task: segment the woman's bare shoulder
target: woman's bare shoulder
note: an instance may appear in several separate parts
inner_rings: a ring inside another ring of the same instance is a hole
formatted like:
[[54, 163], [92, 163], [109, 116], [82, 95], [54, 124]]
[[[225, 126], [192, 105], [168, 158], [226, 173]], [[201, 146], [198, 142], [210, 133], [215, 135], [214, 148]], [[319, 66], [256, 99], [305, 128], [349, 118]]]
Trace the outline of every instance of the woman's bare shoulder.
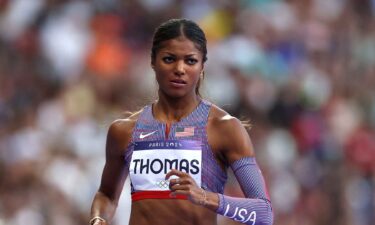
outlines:
[[248, 156], [253, 155], [252, 144], [249, 136], [246, 130], [241, 121], [237, 118], [231, 115], [219, 107], [214, 105], [213, 105], [211, 109], [209, 118], [208, 122], [208, 126], [207, 130], [211, 146], [216, 149], [220, 152], [224, 154], [226, 158], [229, 162], [233, 162], [235, 160], [244, 156]]
[[107, 140], [116, 143], [116, 145], [123, 149], [130, 143], [132, 137], [132, 133], [138, 119], [142, 111], [142, 110], [139, 111], [131, 114], [129, 117], [121, 119], [117, 119], [112, 122], [110, 126], [109, 125]]
[[233, 129], [242, 127], [242, 124], [240, 120], [235, 117], [230, 115], [229, 113], [217, 106], [213, 104], [211, 108], [210, 114], [209, 117], [209, 124], [213, 127], [223, 131], [227, 131], [226, 127], [227, 128], [232, 127]]
[[135, 125], [142, 111], [141, 109], [140, 111], [133, 113], [129, 116], [127, 118], [117, 119], [112, 122], [110, 126], [110, 130], [112, 129], [113, 131], [117, 133], [118, 132], [122, 134], [128, 133], [131, 132]]

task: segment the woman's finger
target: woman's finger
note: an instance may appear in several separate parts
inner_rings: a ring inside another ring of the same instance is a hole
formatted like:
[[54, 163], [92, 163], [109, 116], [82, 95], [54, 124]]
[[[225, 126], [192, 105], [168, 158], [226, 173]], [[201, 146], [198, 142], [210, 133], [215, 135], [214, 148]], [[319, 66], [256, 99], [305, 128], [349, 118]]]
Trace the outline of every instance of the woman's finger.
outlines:
[[171, 171], [167, 173], [165, 179], [167, 180], [172, 176], [174, 175], [180, 177], [190, 177], [190, 175], [189, 174], [178, 170], [172, 169]]
[[177, 190], [172, 192], [171, 192], [170, 196], [172, 197], [176, 197], [178, 195], [183, 195], [189, 197], [190, 197], [190, 192], [187, 190]]
[[173, 187], [185, 185], [188, 185], [193, 186], [191, 185], [196, 184], [191, 180], [193, 179], [187, 178], [180, 178], [176, 179], [171, 179], [169, 183], [169, 188], [170, 190], [174, 190], [174, 188]]
[[191, 189], [191, 187], [185, 187], [187, 186], [183, 187], [182, 188], [171, 192], [170, 196], [172, 197], [176, 197], [178, 195], [182, 195], [186, 196], [189, 200], [195, 204], [199, 204], [200, 205], [205, 204], [206, 200], [206, 194], [205, 194], [203, 189]]
[[191, 184], [183, 184], [181, 185], [175, 185], [170, 187], [171, 192], [172, 191], [181, 190], [191, 190], [192, 186]]
[[180, 184], [192, 184], [194, 183], [192, 179], [193, 178], [187, 177], [183, 178], [170, 179], [169, 182], [171, 185]]

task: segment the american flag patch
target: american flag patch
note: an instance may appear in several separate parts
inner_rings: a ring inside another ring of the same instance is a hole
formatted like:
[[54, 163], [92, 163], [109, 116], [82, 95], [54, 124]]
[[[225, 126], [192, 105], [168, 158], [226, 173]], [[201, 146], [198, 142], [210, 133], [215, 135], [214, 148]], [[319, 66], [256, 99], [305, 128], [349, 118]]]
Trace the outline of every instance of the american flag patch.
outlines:
[[185, 137], [194, 136], [194, 127], [177, 127], [176, 130], [175, 137]]

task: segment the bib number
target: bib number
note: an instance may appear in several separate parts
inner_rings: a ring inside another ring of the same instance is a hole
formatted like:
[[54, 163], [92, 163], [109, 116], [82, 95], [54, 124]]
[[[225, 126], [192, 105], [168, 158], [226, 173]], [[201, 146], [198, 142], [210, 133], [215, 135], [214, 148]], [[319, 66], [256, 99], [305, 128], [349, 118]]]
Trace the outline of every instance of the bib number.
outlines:
[[160, 191], [169, 189], [169, 181], [165, 180], [165, 176], [172, 168], [189, 174], [194, 179], [198, 186], [201, 186], [202, 154], [201, 144], [197, 141], [185, 140], [176, 140], [172, 141], [158, 141], [136, 142], [133, 152], [129, 170], [130, 178], [134, 189], [138, 191]]

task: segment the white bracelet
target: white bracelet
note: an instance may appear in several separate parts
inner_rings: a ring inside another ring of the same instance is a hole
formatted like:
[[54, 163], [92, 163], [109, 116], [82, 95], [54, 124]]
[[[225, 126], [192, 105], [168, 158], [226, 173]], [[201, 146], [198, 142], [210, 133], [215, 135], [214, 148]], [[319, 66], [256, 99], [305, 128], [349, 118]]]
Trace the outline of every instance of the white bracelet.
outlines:
[[203, 199], [199, 202], [200, 205], [205, 206], [207, 203], [207, 196], [206, 192], [202, 187], [201, 190], [203, 195]]
[[97, 216], [93, 217], [89, 222], [89, 225], [93, 225], [95, 221], [96, 220], [100, 220], [98, 221], [105, 222], [106, 224], [106, 220], [99, 216]]

